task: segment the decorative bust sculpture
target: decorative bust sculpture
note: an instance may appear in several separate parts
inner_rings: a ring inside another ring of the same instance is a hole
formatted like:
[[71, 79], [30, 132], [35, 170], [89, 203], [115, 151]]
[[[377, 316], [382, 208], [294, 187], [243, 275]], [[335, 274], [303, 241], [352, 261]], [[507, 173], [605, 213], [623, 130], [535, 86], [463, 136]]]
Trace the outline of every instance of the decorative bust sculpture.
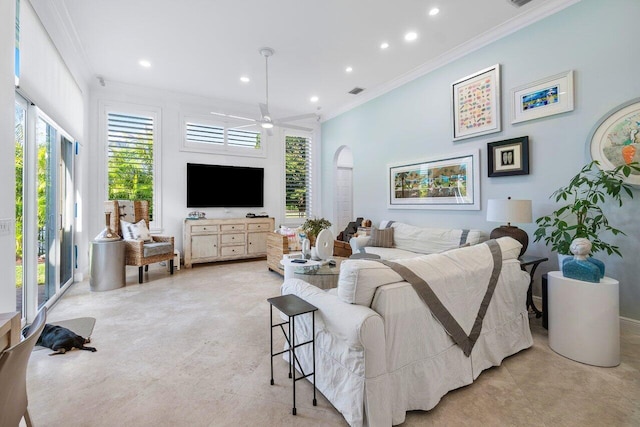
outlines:
[[604, 263], [589, 256], [592, 246], [591, 242], [585, 238], [578, 238], [573, 240], [570, 246], [570, 250], [574, 254], [574, 258], [566, 258], [563, 262], [562, 268], [563, 276], [574, 279], [579, 280], [596, 283], [600, 283], [600, 278], [604, 277]]

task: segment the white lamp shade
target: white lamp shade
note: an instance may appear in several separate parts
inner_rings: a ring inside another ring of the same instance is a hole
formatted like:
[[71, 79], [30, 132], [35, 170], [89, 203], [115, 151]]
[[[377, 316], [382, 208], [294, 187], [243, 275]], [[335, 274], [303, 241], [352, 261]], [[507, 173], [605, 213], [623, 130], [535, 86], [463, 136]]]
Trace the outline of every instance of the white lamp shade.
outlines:
[[498, 199], [489, 199], [487, 206], [487, 221], [505, 223], [532, 223], [532, 207], [531, 200]]

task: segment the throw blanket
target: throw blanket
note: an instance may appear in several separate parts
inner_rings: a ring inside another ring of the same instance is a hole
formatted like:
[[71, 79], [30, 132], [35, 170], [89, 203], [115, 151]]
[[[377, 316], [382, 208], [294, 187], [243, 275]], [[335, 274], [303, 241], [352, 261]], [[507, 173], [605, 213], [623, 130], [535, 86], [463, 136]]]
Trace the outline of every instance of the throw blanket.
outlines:
[[389, 267], [399, 275], [406, 281], [411, 284], [418, 295], [425, 304], [455, 342], [462, 350], [465, 356], [469, 357], [474, 346], [481, 332], [483, 320], [494, 292], [502, 267], [502, 254], [500, 246], [495, 240], [490, 240], [484, 243], [489, 247], [493, 260], [493, 268], [485, 294], [479, 309], [473, 326], [468, 336], [458, 322], [451, 314], [436, 295], [427, 282], [406, 266], [398, 263], [384, 260], [374, 260]]
[[119, 207], [120, 219], [131, 223], [135, 223], [135, 216], [134, 201], [128, 200], [117, 200]]

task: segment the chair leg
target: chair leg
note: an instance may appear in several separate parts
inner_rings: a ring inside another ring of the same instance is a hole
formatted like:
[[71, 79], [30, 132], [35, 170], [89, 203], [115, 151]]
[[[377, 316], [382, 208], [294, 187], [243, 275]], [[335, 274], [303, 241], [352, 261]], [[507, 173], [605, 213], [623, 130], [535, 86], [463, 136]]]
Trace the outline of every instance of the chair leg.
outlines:
[[149, 265], [148, 264], [144, 266], [145, 268], [145, 272], [148, 272]]
[[32, 427], [33, 425], [28, 411], [28, 407], [27, 409], [26, 407], [24, 415], [25, 423], [27, 427]]
[[142, 284], [143, 282], [143, 268], [141, 265], [139, 268], [139, 283]]
[[170, 261], [170, 275], [173, 275], [174, 269], [174, 261], [172, 258]]

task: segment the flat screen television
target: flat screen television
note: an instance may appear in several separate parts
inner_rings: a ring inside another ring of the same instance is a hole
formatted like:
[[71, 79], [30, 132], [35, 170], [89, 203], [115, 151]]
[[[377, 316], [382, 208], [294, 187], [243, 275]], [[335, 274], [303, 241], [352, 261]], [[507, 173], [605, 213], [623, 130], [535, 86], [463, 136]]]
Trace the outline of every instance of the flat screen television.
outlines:
[[264, 168], [259, 168], [187, 163], [187, 208], [222, 207], [226, 208], [237, 207], [264, 207]]

